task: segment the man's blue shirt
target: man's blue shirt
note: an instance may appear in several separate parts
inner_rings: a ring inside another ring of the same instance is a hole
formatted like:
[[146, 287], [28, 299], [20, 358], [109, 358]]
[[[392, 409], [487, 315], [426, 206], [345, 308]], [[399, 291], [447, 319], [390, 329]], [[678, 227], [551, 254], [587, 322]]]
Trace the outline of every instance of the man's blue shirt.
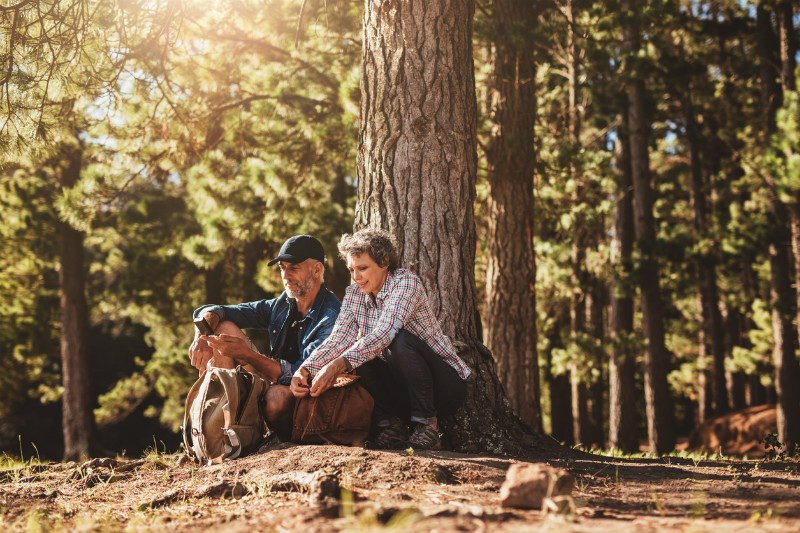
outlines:
[[[192, 317], [196, 318], [209, 311], [219, 315], [220, 321], [229, 320], [241, 329], [253, 329], [268, 330], [270, 340], [271, 354], [278, 351], [282, 330], [290, 326], [287, 322], [292, 301], [284, 291], [278, 298], [231, 305], [205, 305], [195, 310]], [[303, 319], [298, 321], [298, 345], [300, 356], [294, 364], [280, 358], [281, 374], [277, 383], [288, 385], [293, 374], [306, 359], [331, 333], [342, 304], [334, 293], [328, 290], [323, 283], [309, 311]]]

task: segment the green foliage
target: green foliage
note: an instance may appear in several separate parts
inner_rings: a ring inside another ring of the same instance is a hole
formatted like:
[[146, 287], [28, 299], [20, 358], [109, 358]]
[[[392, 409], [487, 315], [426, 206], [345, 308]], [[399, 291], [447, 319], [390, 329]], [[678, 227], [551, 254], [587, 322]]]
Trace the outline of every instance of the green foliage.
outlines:
[[58, 217], [48, 202], [54, 193], [49, 178], [53, 168], [44, 168], [36, 173], [22, 167], [0, 174], [0, 282], [0, 343], [0, 416], [5, 417], [15, 402], [26, 395], [57, 389], [59, 382], [57, 363], [58, 359], [58, 273], [54, 267], [54, 239]]
[[[87, 9], [82, 20], [45, 21], [40, 34], [25, 37], [46, 54], [16, 55], [17, 77], [0, 83], [3, 104], [12, 103], [0, 139], [16, 151], [4, 151], [2, 162], [16, 162], [0, 176], [3, 267], [0, 271], [0, 294], [7, 303], [0, 312], [0, 413], [4, 413], [26, 389], [48, 402], [59, 398], [57, 227], [62, 221], [85, 233], [88, 296], [92, 325], [125, 334], [124, 323], [147, 327], [146, 340], [155, 353], [138, 355], [137, 370], [100, 394], [96, 414], [101, 425], [120, 420], [147, 398], [147, 413], [177, 432], [183, 410], [182, 397], [197, 375], [187, 362], [186, 351], [192, 337], [190, 310], [205, 302], [204, 272], [222, 266], [224, 299], [233, 302], [253, 297], [257, 281], [269, 293], [283, 290], [276, 275], [263, 266], [289, 234], [314, 233], [326, 244], [333, 258], [337, 236], [351, 228], [354, 188], [360, 49], [357, 42], [360, 11], [352, 4], [306, 6], [297, 46], [293, 48], [300, 2], [277, 0], [265, 2], [135, 2], [96, 4], [89, 0], [75, 0]], [[85, 158], [79, 182], [68, 190], [59, 191], [59, 142], [62, 131], [78, 131]], [[49, 52], [64, 53], [68, 46], [73, 53], [47, 74]], [[35, 124], [41, 121], [39, 131], [20, 129], [20, 124]], [[63, 39], [54, 50], [46, 50], [48, 40]], [[56, 109], [63, 129], [50, 123]], [[47, 2], [32, 2], [30, 14]]]

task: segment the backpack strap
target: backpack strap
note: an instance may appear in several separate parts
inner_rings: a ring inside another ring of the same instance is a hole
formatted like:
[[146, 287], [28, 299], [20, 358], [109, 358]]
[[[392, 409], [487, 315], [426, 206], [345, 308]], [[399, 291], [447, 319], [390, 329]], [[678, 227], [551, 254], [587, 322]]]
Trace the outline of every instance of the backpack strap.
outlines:
[[190, 413], [190, 407], [197, 397], [204, 382], [207, 370], [204, 370], [190, 389], [185, 402], [185, 407], [182, 431], [183, 440], [186, 451], [192, 456], [197, 457], [197, 455], [190, 443], [191, 439], [190, 437], [192, 429]]
[[222, 458], [234, 459], [241, 455], [242, 447], [239, 437], [233, 427], [239, 423], [238, 419], [240, 403], [240, 374], [243, 370], [238, 366], [236, 370], [224, 369], [214, 369], [217, 376], [225, 391], [225, 397], [228, 401], [222, 407], [224, 419], [224, 425], [222, 430], [228, 441], [225, 445], [224, 453], [220, 457], [212, 459], [212, 462], [221, 462]]

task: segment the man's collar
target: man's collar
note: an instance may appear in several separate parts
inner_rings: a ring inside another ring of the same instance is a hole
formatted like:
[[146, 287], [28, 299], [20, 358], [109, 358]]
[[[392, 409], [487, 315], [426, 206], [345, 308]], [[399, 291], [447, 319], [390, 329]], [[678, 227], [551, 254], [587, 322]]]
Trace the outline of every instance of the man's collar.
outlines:
[[325, 301], [328, 292], [324, 283], [321, 283], [320, 287], [312, 305], [307, 314], [305, 318], [312, 317], [312, 319], [316, 319]]

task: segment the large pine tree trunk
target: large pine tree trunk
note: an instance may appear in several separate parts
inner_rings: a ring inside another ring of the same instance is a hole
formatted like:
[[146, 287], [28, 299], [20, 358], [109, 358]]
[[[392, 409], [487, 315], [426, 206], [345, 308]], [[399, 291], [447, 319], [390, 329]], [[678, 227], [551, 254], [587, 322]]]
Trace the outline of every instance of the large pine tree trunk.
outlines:
[[[772, 240], [769, 247], [773, 337], [774, 344], [773, 359], [775, 370], [775, 387], [777, 395], [777, 426], [779, 438], [791, 453], [800, 443], [800, 391], [798, 387], [798, 372], [795, 351], [797, 344], [797, 333], [792, 324], [793, 312], [792, 305], [797, 303], [796, 296], [791, 285], [791, 266], [788, 248], [791, 238], [787, 208], [778, 197], [773, 177], [767, 176], [770, 191], [769, 198], [769, 216]], [[778, 81], [779, 73], [775, 68], [776, 64], [782, 65], [780, 54], [781, 45], [776, 41], [769, 12], [760, 1], [757, 7], [757, 34], [760, 65], [762, 109], [768, 136], [765, 142], [769, 142], [769, 137], [776, 132], [776, 113], [783, 99], [782, 88]], [[786, 17], [778, 15], [779, 24]]]
[[[83, 233], [74, 229], [66, 223], [60, 223], [60, 271], [61, 345], [63, 394], [62, 399], [62, 418], [64, 441], [64, 461], [70, 461], [92, 456], [96, 452], [95, 431], [88, 357], [88, 308], [85, 293], [85, 283]], [[79, 180], [82, 158], [82, 149], [76, 148], [69, 153], [68, 166], [61, 172], [61, 189], [69, 189]]]
[[[535, 298], [535, 262], [533, 246], [533, 198], [535, 94], [532, 33], [536, 23], [534, 4], [528, 0], [497, 0], [493, 5], [495, 36], [493, 93], [491, 114], [493, 134], [487, 150], [488, 174], [488, 261], [487, 266], [485, 340], [495, 357], [498, 372], [514, 411], [534, 429], [541, 430], [539, 395]], [[515, 31], [521, 24], [527, 31], [521, 34]]]
[[[646, 115], [646, 94], [644, 81], [640, 74], [634, 74], [628, 92], [628, 113], [633, 183], [636, 242], [641, 256], [640, 271], [640, 287], [642, 303], [644, 332], [648, 343], [645, 355], [645, 395], [650, 449], [657, 453], [665, 453], [673, 449], [675, 443], [672, 402], [667, 382], [668, 355], [665, 345], [665, 335], [663, 319], [663, 305], [660, 291], [658, 265], [656, 255], [656, 235], [650, 177], [648, 143], [649, 121]], [[622, 9], [629, 13], [632, 20], [623, 30], [624, 45], [630, 58], [636, 56], [640, 47], [640, 32], [637, 18], [641, 11], [634, 0], [623, 0]]]
[[612, 446], [627, 452], [638, 451], [635, 387], [635, 353], [632, 346], [634, 310], [634, 287], [631, 274], [633, 266], [631, 256], [634, 242], [632, 174], [630, 164], [630, 151], [627, 130], [627, 113], [623, 113], [621, 121], [623, 125], [617, 143], [617, 184], [614, 217], [614, 230], [611, 246], [611, 258], [614, 274], [611, 302], [610, 334], [612, 341], [609, 364], [609, 440]]
[[[463, 450], [505, 450], [524, 437], [523, 424], [511, 410], [496, 374], [491, 354], [477, 338], [476, 293], [474, 274], [475, 232], [473, 213], [477, 161], [476, 107], [471, 35], [474, 3], [455, 0], [410, 0], [405, 2], [366, 0], [362, 65], [360, 130], [358, 155], [358, 198], [355, 227], [382, 227], [394, 235], [400, 246], [401, 264], [420, 275], [432, 309], [475, 376], [469, 381], [465, 405], [452, 420], [443, 421], [445, 436], [451, 445]], [[545, 443], [540, 437], [533, 442]]]

